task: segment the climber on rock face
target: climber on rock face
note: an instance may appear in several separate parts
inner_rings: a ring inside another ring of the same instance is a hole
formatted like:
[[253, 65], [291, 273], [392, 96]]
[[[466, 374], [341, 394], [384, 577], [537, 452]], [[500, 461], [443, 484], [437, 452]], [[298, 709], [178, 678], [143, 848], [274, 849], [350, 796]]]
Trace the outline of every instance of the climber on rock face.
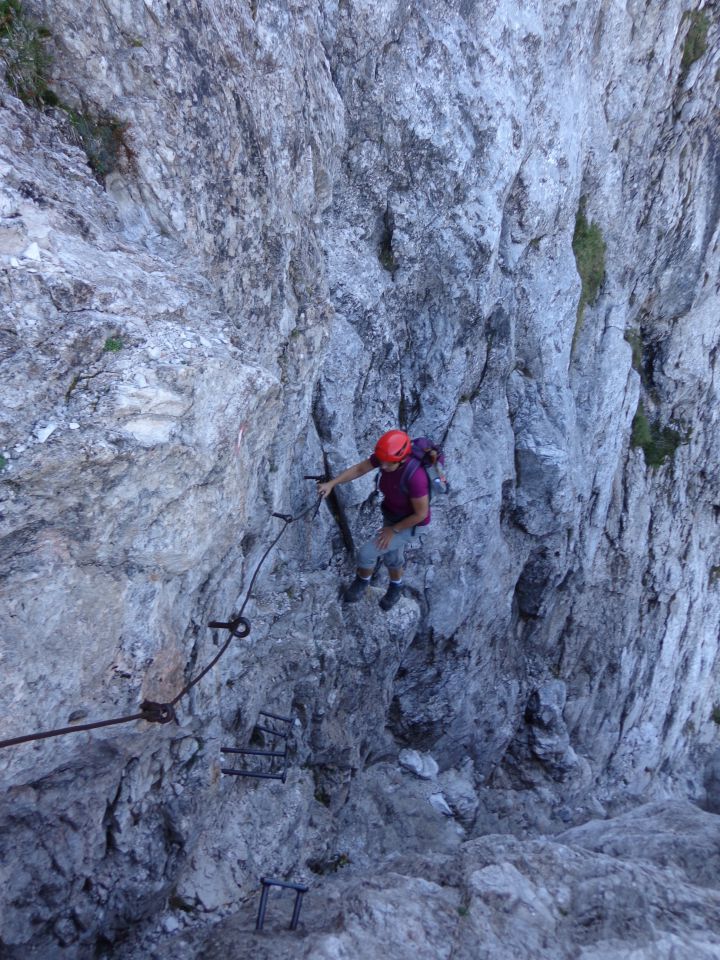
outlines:
[[333, 479], [318, 483], [318, 493], [326, 498], [336, 485], [354, 480], [377, 468], [381, 471], [379, 488], [383, 496], [382, 506], [383, 526], [374, 538], [363, 544], [358, 552], [356, 578], [344, 593], [345, 603], [357, 602], [367, 589], [378, 558], [382, 558], [389, 571], [390, 581], [387, 591], [380, 601], [381, 608], [387, 611], [397, 602], [402, 594], [404, 548], [419, 526], [426, 526], [430, 521], [429, 498], [429, 482], [425, 470], [417, 468], [405, 482], [404, 474], [412, 449], [410, 437], [403, 431], [391, 430], [380, 437], [370, 457], [346, 469]]

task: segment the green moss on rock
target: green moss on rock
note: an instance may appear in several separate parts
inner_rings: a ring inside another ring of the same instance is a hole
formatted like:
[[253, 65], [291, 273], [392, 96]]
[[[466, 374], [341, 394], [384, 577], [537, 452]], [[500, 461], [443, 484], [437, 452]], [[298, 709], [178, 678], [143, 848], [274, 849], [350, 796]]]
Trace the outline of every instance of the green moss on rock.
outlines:
[[681, 65], [682, 75], [686, 74], [692, 64], [701, 58], [707, 49], [707, 35], [710, 24], [706, 11], [693, 10], [685, 14], [685, 18], [690, 21], [684, 44]]
[[631, 441], [633, 447], [638, 447], [643, 450], [644, 458], [647, 465], [656, 468], [660, 466], [673, 456], [679, 446], [688, 440], [679, 431], [667, 426], [662, 426], [658, 421], [650, 422], [640, 401], [633, 421]]
[[50, 33], [26, 13], [20, 0], [0, 0], [0, 59], [4, 67], [5, 79], [13, 93], [25, 102], [35, 105], [51, 104], [58, 99], [48, 87], [48, 77], [51, 65], [51, 58], [45, 45]]
[[586, 200], [582, 198], [578, 208], [572, 244], [577, 269], [581, 282], [581, 293], [577, 309], [577, 316], [574, 339], [576, 341], [582, 326], [585, 307], [596, 301], [605, 275], [605, 262], [606, 246], [599, 226], [595, 222], [589, 223], [586, 216]]

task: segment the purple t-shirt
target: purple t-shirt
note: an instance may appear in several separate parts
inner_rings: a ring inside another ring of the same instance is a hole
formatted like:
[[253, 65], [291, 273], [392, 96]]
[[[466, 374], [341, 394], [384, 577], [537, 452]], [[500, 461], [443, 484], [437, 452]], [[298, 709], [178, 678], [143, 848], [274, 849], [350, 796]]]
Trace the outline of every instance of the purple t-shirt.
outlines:
[[[402, 491], [402, 478], [408, 463], [399, 465], [398, 469], [390, 472], [380, 470], [380, 477], [379, 488], [383, 496], [383, 508], [390, 515], [399, 519], [407, 517], [415, 511], [410, 501], [412, 497], [416, 499], [429, 495], [429, 481], [425, 470], [419, 465], [406, 485], [408, 493]], [[374, 467], [379, 468], [379, 461], [373, 453], [369, 458]], [[417, 525], [422, 526], [430, 523], [430, 510], [426, 519]]]

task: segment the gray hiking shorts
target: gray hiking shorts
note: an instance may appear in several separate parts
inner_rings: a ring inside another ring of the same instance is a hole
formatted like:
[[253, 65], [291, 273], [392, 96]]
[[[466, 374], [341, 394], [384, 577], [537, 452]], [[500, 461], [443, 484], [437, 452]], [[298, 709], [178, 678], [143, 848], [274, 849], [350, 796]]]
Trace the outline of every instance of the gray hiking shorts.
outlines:
[[374, 568], [378, 558], [382, 558], [383, 563], [389, 568], [401, 568], [404, 564], [404, 552], [406, 544], [410, 541], [413, 535], [413, 527], [394, 535], [388, 548], [383, 551], [376, 546], [374, 537], [362, 545], [358, 551], [357, 562], [358, 568], [365, 569]]

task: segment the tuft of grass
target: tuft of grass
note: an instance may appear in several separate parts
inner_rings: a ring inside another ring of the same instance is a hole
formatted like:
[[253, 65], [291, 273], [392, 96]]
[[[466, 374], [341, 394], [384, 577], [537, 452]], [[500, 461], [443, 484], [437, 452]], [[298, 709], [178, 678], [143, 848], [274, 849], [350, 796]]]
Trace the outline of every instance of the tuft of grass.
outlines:
[[640, 401], [632, 425], [631, 445], [642, 448], [646, 465], [656, 468], [660, 466], [673, 456], [678, 447], [683, 443], [687, 441], [687, 437], [683, 437], [678, 431], [666, 426], [662, 427], [657, 420], [651, 424]]
[[127, 133], [129, 124], [110, 116], [95, 117], [66, 108], [64, 108], [76, 137], [87, 156], [89, 165], [98, 180], [103, 183], [109, 174], [123, 165], [123, 161], [132, 161], [133, 154], [127, 142]]
[[710, 718], [715, 724], [720, 725], [720, 704], [715, 704], [711, 712]]
[[710, 24], [709, 19], [705, 11], [693, 10], [685, 14], [684, 18], [690, 21], [684, 43], [681, 64], [681, 75], [684, 76], [692, 65], [703, 56], [707, 49], [707, 35]]
[[49, 86], [48, 79], [53, 61], [46, 47], [50, 32], [26, 13], [21, 0], [0, 0], [0, 60], [4, 66], [5, 78], [11, 90], [26, 103], [37, 108], [54, 107], [62, 111], [67, 117], [76, 140], [86, 153], [89, 165], [98, 180], [103, 184], [108, 174], [122, 166], [125, 161], [132, 161], [134, 155], [127, 142], [128, 124], [109, 116], [94, 117], [77, 111], [61, 101]]
[[321, 875], [326, 875], [330, 873], [334, 873], [352, 863], [351, 859], [347, 853], [342, 852], [323, 860], [319, 859], [308, 861], [308, 867], [315, 873]]
[[327, 807], [329, 807], [331, 803], [331, 798], [329, 794], [321, 787], [317, 787], [314, 793], [314, 797], [316, 801]]
[[381, 265], [388, 272], [393, 273], [398, 269], [398, 262], [393, 252], [390, 239], [384, 237], [378, 246], [378, 258]]
[[26, 103], [38, 106], [45, 104], [53, 105], [57, 104], [57, 97], [48, 87], [48, 77], [52, 61], [45, 45], [50, 33], [26, 13], [20, 0], [0, 0], [0, 58], [4, 65], [5, 79], [13, 93]]
[[8, 465], [8, 461], [4, 456], [0, 455], [0, 471], [6, 469], [4, 468]]
[[582, 197], [578, 208], [572, 244], [578, 274], [581, 280], [581, 292], [577, 310], [576, 326], [573, 341], [575, 343], [582, 327], [585, 307], [594, 303], [597, 299], [605, 274], [605, 260], [606, 246], [599, 226], [595, 222], [589, 223], [586, 216], [586, 198]]
[[120, 337], [108, 337], [105, 342], [103, 349], [104, 352], [118, 352], [123, 349], [124, 344]]

